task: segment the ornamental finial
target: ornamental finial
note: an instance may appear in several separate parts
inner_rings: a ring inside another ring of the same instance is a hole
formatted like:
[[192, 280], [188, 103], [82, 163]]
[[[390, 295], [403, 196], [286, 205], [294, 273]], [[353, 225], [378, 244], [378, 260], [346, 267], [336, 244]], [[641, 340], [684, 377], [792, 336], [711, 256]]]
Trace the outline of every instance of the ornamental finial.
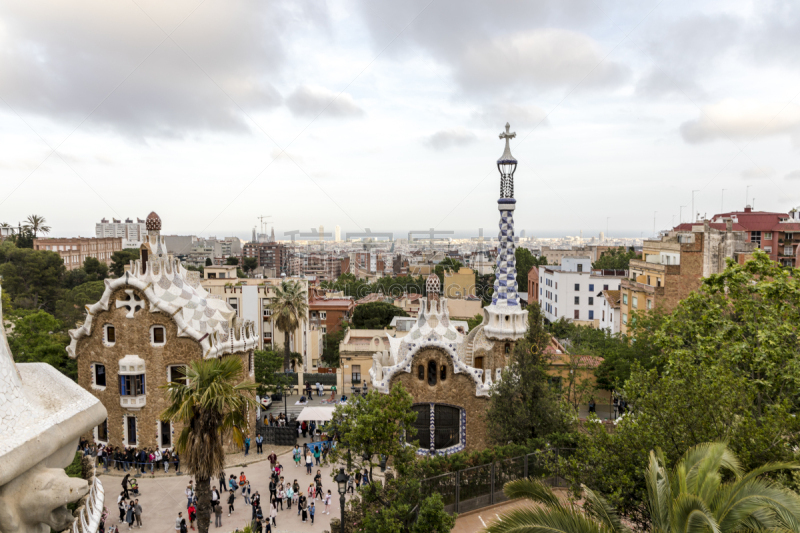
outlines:
[[513, 176], [517, 165], [517, 160], [511, 155], [509, 140], [516, 137], [516, 132], [510, 132], [510, 123], [505, 124], [505, 132], [500, 132], [499, 139], [505, 139], [505, 148], [501, 158], [496, 162], [501, 175], [501, 181], [500, 198], [514, 198]]

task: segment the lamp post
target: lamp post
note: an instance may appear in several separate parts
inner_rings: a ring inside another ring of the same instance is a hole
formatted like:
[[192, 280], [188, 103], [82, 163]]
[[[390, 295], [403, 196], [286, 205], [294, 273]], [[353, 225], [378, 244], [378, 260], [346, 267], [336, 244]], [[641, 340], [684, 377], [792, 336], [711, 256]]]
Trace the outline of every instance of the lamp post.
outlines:
[[341, 533], [345, 533], [345, 524], [344, 520], [345, 516], [345, 495], [347, 488], [347, 484], [350, 477], [345, 473], [342, 467], [339, 472], [334, 479], [338, 486], [338, 490], [340, 497], [341, 516], [340, 520], [341, 528]]

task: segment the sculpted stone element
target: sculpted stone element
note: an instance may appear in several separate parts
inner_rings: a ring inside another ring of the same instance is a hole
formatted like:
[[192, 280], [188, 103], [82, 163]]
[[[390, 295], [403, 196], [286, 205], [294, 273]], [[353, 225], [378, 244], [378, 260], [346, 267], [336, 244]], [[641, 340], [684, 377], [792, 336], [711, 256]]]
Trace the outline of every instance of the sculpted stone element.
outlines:
[[[46, 533], [51, 529], [62, 531], [70, 527], [74, 520], [66, 505], [77, 501], [90, 491], [87, 480], [68, 477], [63, 469], [73, 461], [80, 436], [106, 420], [106, 410], [96, 398], [51, 366], [43, 363], [14, 364], [6, 338], [4, 328], [0, 327], [0, 533]], [[2, 309], [0, 309], [0, 326], [2, 325]]]

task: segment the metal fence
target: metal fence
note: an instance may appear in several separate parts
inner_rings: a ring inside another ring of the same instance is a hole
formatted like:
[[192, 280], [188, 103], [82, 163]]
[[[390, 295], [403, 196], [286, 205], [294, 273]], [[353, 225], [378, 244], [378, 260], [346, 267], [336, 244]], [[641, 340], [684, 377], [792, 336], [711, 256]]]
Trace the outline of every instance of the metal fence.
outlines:
[[437, 492], [442, 496], [446, 511], [450, 513], [462, 513], [508, 501], [503, 492], [503, 487], [507, 482], [528, 477], [541, 479], [546, 483], [554, 487], [568, 487], [568, 481], [562, 477], [559, 465], [559, 458], [574, 453], [574, 448], [555, 448], [532, 453], [433, 477], [422, 480], [422, 490], [426, 497]]

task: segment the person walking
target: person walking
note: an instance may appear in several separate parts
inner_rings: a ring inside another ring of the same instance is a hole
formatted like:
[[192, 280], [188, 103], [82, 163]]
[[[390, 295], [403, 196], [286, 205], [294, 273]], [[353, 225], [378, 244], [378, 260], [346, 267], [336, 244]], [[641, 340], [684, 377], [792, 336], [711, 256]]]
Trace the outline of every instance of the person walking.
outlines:
[[129, 482], [130, 474], [126, 473], [121, 482], [123, 490], [124, 498], [127, 499], [129, 498]]
[[274, 473], [269, 483], [269, 493], [270, 501], [271, 501], [276, 497], [277, 487], [277, 482], [275, 478]]
[[355, 476], [356, 486], [356, 490], [360, 488], [361, 480], [361, 472], [360, 470], [356, 472]]
[[142, 528], [142, 522], [141, 518], [142, 514], [142, 508], [137, 498], [134, 502], [134, 508], [133, 506], [136, 527]]
[[301, 451], [298, 445], [296, 444], [293, 450], [293, 457], [295, 464], [296, 469], [300, 465], [301, 455]]
[[214, 514], [215, 520], [215, 527], [220, 528], [222, 525], [222, 508], [220, 503], [221, 502], [217, 501], [212, 504], [212, 509]]
[[249, 435], [245, 438], [244, 445], [245, 449], [244, 454], [246, 457], [249, 453], [250, 446], [251, 440], [250, 442], [250, 437]]
[[251, 500], [252, 517], [253, 521], [256, 517], [257, 511], [260, 507], [261, 498], [259, 492], [255, 491]]
[[191, 506], [194, 498], [194, 491], [193, 491], [191, 483], [189, 483], [185, 491], [185, 494], [187, 498], [187, 509]]
[[315, 510], [315, 504], [313, 500], [310, 504], [309, 511], [309, 512], [310, 519], [312, 526], [314, 522]]
[[231, 514], [234, 510], [234, 506], [235, 496], [233, 489], [229, 491], [228, 502], [228, 509], [229, 511], [228, 516], [231, 516]]
[[273, 526], [277, 526], [276, 522], [277, 512], [277, 508], [276, 501], [277, 500], [273, 499], [270, 506], [270, 518]]
[[312, 473], [313, 461], [312, 456], [309, 452], [306, 456], [306, 465], [307, 475], [311, 475]]
[[285, 491], [282, 483], [278, 483], [276, 503], [280, 510], [283, 510], [283, 503], [285, 496]]
[[186, 533], [187, 528], [185, 520], [182, 516], [182, 512], [179, 512], [177, 518], [176, 517], [175, 529], [176, 533]]
[[226, 491], [226, 485], [225, 487], [226, 479], [226, 474], [223, 470], [219, 475], [219, 492], [221, 493], [225, 493]]
[[320, 461], [321, 455], [321, 449], [320, 451], [321, 446], [316, 446], [314, 449], [314, 453], [313, 453], [315, 461], [316, 466], [320, 466], [321, 465]]
[[259, 434], [256, 438], [257, 454], [263, 454], [263, 436]]
[[252, 533], [262, 533], [263, 527], [261, 520], [257, 519], [256, 519], [252, 527]]
[[132, 501], [126, 506], [126, 520], [125, 520], [128, 525], [128, 529], [131, 530], [134, 522], [134, 506]]
[[268, 460], [270, 464], [270, 470], [273, 471], [277, 462], [277, 457], [274, 451], [274, 449], [268, 456]]
[[331, 490], [328, 490], [324, 500], [325, 506], [325, 514], [331, 515], [330, 514], [330, 506], [332, 497], [331, 492]]
[[251, 489], [249, 479], [242, 488], [242, 493], [244, 497], [244, 501], [245, 505], [250, 505], [251, 503], [250, 499]]
[[285, 487], [285, 492], [284, 492], [286, 500], [287, 506], [287, 510], [291, 510], [292, 502], [294, 496], [294, 492], [290, 483], [287, 482]]
[[195, 530], [194, 523], [196, 519], [196, 508], [193, 503], [192, 506], [191, 504], [187, 510], [187, 511], [189, 518], [189, 524], [191, 529]]
[[126, 509], [126, 502], [123, 496], [125, 492], [123, 492], [118, 499], [119, 518], [118, 522], [121, 523], [125, 521], [127, 507]]
[[305, 507], [306, 505], [306, 498], [302, 493], [299, 498], [298, 505], [298, 512], [302, 517], [302, 522], [306, 522], [307, 518], [307, 511]]

